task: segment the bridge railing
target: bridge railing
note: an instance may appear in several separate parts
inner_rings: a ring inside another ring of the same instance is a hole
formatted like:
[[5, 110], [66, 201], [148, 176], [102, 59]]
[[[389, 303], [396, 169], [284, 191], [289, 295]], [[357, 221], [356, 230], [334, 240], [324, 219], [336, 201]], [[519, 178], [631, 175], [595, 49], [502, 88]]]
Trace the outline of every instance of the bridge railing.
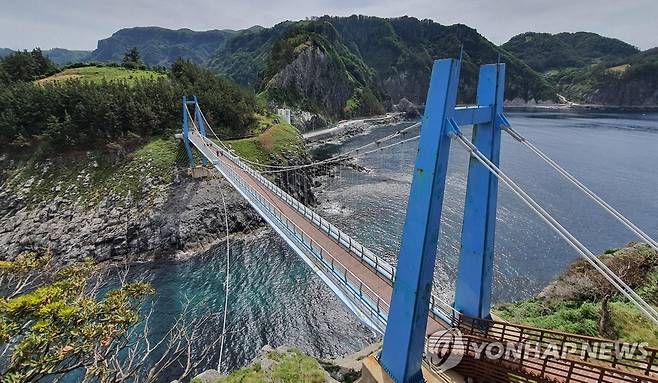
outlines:
[[489, 350], [487, 346], [493, 339], [480, 336], [466, 334], [457, 340], [453, 339], [446, 343], [440, 336], [428, 338], [429, 345], [440, 344], [439, 348], [434, 350], [438, 356], [457, 355], [463, 355], [463, 359], [457, 367], [457, 371], [468, 377], [482, 377], [485, 381], [496, 382], [508, 382], [510, 370], [530, 378], [552, 381], [580, 383], [627, 383], [658, 382], [655, 377], [635, 371], [616, 368], [613, 366], [587, 361], [567, 355], [566, 357], [538, 356], [525, 344], [503, 343], [496, 346], [495, 350]]
[[387, 262], [377, 256], [353, 238], [339, 229], [306, 206], [298, 201], [261, 174], [240, 160], [240, 158], [222, 148], [213, 141], [207, 138], [204, 139], [216, 149], [223, 153], [242, 169], [268, 188], [289, 205], [307, 218], [310, 222], [324, 231], [337, 243], [368, 265], [384, 278], [392, 283], [395, 278], [395, 268]]
[[[282, 200], [305, 217], [310, 222], [323, 231], [338, 244], [352, 254], [363, 263], [369, 266], [386, 281], [392, 285], [395, 279], [395, 268], [387, 262], [377, 256], [358, 242], [297, 200], [261, 174], [246, 164], [237, 156], [230, 151], [219, 146], [212, 140], [198, 134], [194, 129], [192, 133], [201, 138], [206, 144], [211, 146], [217, 153], [221, 153], [228, 158], [236, 165], [274, 193]], [[439, 320], [449, 325], [454, 325], [460, 314], [450, 305], [433, 294], [430, 299], [430, 314], [434, 319]]]
[[247, 194], [252, 203], [260, 205], [262, 211], [268, 215], [280, 229], [287, 231], [300, 244], [302, 249], [314, 259], [314, 264], [321, 267], [330, 272], [330, 277], [342, 286], [341, 290], [357, 299], [366, 310], [367, 315], [381, 325], [385, 325], [389, 308], [389, 303], [375, 292], [314, 239], [305, 231], [282, 213], [280, 209], [265, 198], [230, 167], [217, 160], [212, 160], [212, 153], [206, 153], [207, 148], [203, 148], [202, 144], [196, 142], [194, 136], [191, 141], [235, 187]]
[[566, 355], [595, 363], [603, 363], [618, 371], [626, 371], [647, 376], [658, 373], [657, 359], [658, 349], [646, 345], [626, 344], [601, 338], [573, 334], [490, 320], [469, 318], [461, 316], [458, 321], [457, 326], [465, 335], [484, 338], [489, 342], [494, 341], [505, 344], [518, 344], [532, 347], [541, 351], [551, 351], [561, 355]]

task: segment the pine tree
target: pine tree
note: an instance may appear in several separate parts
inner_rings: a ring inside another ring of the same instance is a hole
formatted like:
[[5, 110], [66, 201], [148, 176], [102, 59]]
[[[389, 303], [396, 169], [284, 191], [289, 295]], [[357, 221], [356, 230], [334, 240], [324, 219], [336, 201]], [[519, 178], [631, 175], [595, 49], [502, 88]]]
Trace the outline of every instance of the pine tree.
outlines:
[[133, 47], [125, 51], [124, 55], [122, 63], [124, 67], [136, 68], [142, 64], [139, 51], [138, 51], [137, 47]]

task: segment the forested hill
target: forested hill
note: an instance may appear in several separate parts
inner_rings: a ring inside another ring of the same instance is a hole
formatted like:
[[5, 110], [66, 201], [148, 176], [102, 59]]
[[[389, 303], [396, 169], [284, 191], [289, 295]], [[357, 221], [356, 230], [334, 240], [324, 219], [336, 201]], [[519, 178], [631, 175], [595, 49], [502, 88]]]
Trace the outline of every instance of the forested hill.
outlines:
[[[44, 50], [43, 54], [55, 63], [55, 64], [62, 65], [79, 62], [88, 61], [91, 51], [79, 50], [71, 50], [60, 48], [51, 48], [53, 49]], [[0, 48], [0, 59], [8, 56], [16, 52], [11, 49], [7, 48]]]
[[550, 34], [529, 32], [514, 37], [501, 47], [523, 60], [537, 71], [543, 73], [547, 81], [554, 85], [557, 92], [572, 102], [615, 106], [654, 107], [658, 104], [658, 52], [656, 48], [641, 52], [635, 47], [622, 41], [587, 32]]
[[617, 39], [602, 36], [595, 33], [587, 32], [570, 33], [566, 32], [556, 34], [528, 32], [513, 37], [501, 47], [521, 59], [538, 72], [545, 72], [552, 69], [561, 69], [575, 67], [584, 67], [588, 65], [621, 60], [628, 58], [640, 52], [637, 48], [627, 43]]
[[383, 18], [362, 16], [340, 17], [325, 16], [312, 20], [280, 23], [272, 28], [239, 32], [220, 47], [208, 64], [211, 68], [243, 84], [251, 86], [278, 102], [314, 111], [324, 110], [334, 117], [343, 117], [375, 113], [405, 97], [415, 103], [424, 103], [433, 59], [458, 56], [463, 43], [464, 63], [462, 68], [464, 91], [460, 96], [461, 101], [474, 101], [478, 65], [495, 62], [499, 59], [507, 64], [507, 97], [528, 100], [552, 100], [556, 97], [553, 89], [545, 80], [524, 63], [487, 40], [474, 29], [461, 24], [446, 26], [427, 20], [419, 20], [411, 17]]
[[108, 38], [97, 41], [97, 49], [92, 52], [89, 58], [91, 60], [105, 62], [109, 61], [120, 62], [126, 50], [135, 47], [139, 50], [143, 61], [149, 65], [158, 65], [169, 66], [175, 62], [177, 58], [182, 57], [188, 59], [197, 64], [205, 64], [212, 54], [226, 42], [226, 40], [237, 32], [230, 30], [214, 30], [199, 32], [186, 29], [173, 30], [157, 27], [137, 27], [121, 29]]

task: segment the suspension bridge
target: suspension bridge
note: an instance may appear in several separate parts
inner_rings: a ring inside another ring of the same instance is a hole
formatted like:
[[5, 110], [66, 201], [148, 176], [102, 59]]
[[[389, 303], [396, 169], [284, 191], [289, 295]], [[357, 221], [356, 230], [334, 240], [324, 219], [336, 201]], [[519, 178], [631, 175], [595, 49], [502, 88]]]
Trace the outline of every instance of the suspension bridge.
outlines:
[[[452, 369], [462, 376], [484, 382], [658, 382], [658, 349], [650, 348], [628, 350], [624, 353], [600, 353], [598, 347], [615, 342], [604, 339], [533, 328], [493, 319], [490, 314], [498, 182], [504, 184], [652, 322], [658, 325], [658, 313], [508, 176], [499, 167], [501, 132], [507, 132], [658, 252], [658, 243], [511, 127], [503, 112], [505, 64], [483, 65], [480, 69], [476, 106], [456, 106], [461, 60], [445, 59], [434, 62], [424, 117], [420, 122], [374, 142], [324, 160], [298, 165], [265, 165], [241, 157], [217, 136], [203, 114], [197, 99], [183, 99], [183, 140], [191, 168], [195, 166], [195, 151], [200, 155], [202, 163], [215, 169], [230, 183], [342, 301], [365, 323], [383, 336], [383, 347], [375, 363], [384, 371], [384, 381], [418, 382], [428, 379], [446, 379], [436, 364], [458, 354], [460, 361]], [[353, 159], [399, 146], [414, 140], [419, 141], [397, 267], [393, 266], [315, 212], [298, 189], [307, 187], [313, 175], [336, 176], [335, 167], [350, 166]], [[450, 144], [455, 142], [470, 154], [459, 263], [454, 302], [446, 302], [432, 293], [433, 276]], [[502, 350], [498, 355], [482, 355], [477, 351], [495, 343]], [[461, 126], [473, 125], [473, 137], [469, 141], [461, 131]], [[557, 351], [552, 353], [537, 353], [532, 350]], [[420, 125], [420, 135], [411, 135]], [[451, 341], [442, 342], [447, 333]]]

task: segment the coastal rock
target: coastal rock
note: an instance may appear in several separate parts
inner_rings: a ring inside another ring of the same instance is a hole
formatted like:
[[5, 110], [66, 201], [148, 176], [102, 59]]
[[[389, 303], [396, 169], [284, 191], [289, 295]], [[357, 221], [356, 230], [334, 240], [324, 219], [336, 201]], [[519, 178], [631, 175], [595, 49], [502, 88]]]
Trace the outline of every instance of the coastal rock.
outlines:
[[197, 383], [214, 383], [218, 381], [223, 375], [216, 370], [212, 369], [210, 369], [196, 376], [193, 380]]
[[312, 130], [320, 129], [327, 126], [328, 124], [327, 120], [319, 114], [297, 109], [293, 109], [291, 112], [291, 124], [296, 127], [299, 131], [303, 133]]
[[401, 98], [399, 103], [393, 106], [393, 112], [403, 113], [406, 118], [412, 119], [420, 117], [420, 112], [418, 106], [417, 106], [406, 98]]
[[158, 185], [159, 191], [154, 198], [135, 203], [128, 197], [109, 195], [96, 205], [89, 208], [79, 201], [70, 202], [60, 196], [49, 202], [27, 208], [21, 200], [6, 192], [0, 193], [0, 214], [3, 230], [0, 230], [0, 245], [4, 250], [0, 258], [11, 259], [24, 252], [49, 249], [58, 261], [64, 263], [89, 257], [99, 261], [128, 257], [146, 258], [175, 256], [192, 252], [210, 245], [225, 235], [223, 206], [219, 189], [223, 191], [226, 198], [231, 233], [248, 231], [262, 223], [261, 219], [242, 197], [225, 181], [219, 178], [197, 179], [182, 177], [168, 185]]

